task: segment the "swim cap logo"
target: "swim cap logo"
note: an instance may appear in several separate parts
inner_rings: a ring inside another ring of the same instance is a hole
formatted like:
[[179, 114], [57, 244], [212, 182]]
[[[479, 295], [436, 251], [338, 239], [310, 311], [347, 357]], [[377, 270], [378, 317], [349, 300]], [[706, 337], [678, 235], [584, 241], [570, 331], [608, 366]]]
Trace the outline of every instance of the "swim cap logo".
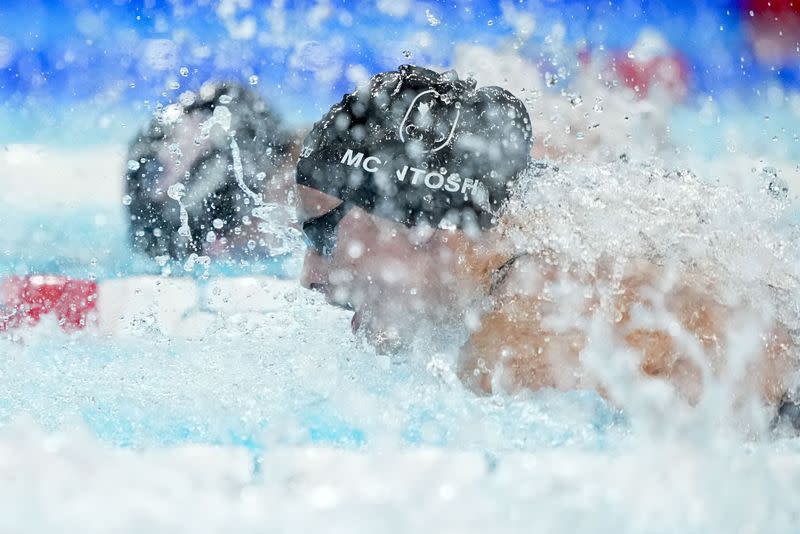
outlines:
[[450, 101], [434, 89], [429, 89], [418, 94], [411, 103], [399, 127], [399, 136], [401, 141], [405, 143], [408, 139], [420, 141], [426, 148], [423, 152], [436, 153], [450, 143], [453, 137], [460, 118], [460, 103]]
[[[479, 179], [463, 178], [457, 173], [448, 173], [445, 168], [439, 172], [434, 172], [405, 165], [401, 168], [395, 170], [395, 176], [398, 182], [409, 182], [412, 186], [422, 184], [428, 188], [434, 190], [442, 189], [451, 193], [459, 192], [465, 195], [468, 191], [479, 199], [485, 197], [485, 188]], [[375, 156], [365, 156], [364, 152], [355, 152], [351, 149], [347, 149], [339, 162], [343, 165], [356, 168], [360, 168], [369, 173], [376, 173], [387, 163]]]

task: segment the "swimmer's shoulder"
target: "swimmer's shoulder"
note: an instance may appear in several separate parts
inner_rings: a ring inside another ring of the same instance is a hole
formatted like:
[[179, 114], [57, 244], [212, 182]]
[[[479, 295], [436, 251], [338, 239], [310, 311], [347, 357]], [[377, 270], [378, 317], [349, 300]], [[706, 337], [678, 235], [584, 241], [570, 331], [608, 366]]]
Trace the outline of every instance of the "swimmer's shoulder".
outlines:
[[516, 254], [510, 257], [493, 271], [489, 291], [490, 296], [496, 299], [512, 296], [537, 296], [542, 292], [546, 283], [557, 279], [557, 263], [552, 260], [550, 254], [544, 250], [537, 252], [528, 252]]

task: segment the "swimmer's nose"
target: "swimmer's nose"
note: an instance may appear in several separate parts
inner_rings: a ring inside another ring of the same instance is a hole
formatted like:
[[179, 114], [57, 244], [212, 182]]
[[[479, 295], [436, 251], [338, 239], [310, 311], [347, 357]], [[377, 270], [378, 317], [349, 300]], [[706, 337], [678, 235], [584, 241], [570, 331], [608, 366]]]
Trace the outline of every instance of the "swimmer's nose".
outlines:
[[309, 249], [306, 253], [300, 278], [300, 282], [303, 287], [325, 293], [329, 284], [328, 275], [329, 270], [328, 261], [318, 253]]

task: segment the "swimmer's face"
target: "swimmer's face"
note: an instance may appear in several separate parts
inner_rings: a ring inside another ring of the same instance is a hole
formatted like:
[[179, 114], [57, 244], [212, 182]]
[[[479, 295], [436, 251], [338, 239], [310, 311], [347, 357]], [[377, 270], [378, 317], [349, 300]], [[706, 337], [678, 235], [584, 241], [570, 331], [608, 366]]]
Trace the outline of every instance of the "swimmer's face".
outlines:
[[[463, 313], [466, 297], [471, 294], [470, 287], [459, 275], [459, 249], [463, 248], [466, 237], [459, 231], [409, 229], [405, 226], [370, 214], [358, 208], [352, 208], [336, 226], [336, 245], [328, 256], [309, 249], [305, 258], [301, 281], [304, 286], [323, 292], [331, 304], [354, 309], [353, 330], [364, 332], [370, 342], [383, 352], [397, 350], [406, 344], [421, 329], [457, 321]], [[340, 203], [338, 199], [307, 187], [299, 186], [301, 218], [312, 218], [328, 212]]]

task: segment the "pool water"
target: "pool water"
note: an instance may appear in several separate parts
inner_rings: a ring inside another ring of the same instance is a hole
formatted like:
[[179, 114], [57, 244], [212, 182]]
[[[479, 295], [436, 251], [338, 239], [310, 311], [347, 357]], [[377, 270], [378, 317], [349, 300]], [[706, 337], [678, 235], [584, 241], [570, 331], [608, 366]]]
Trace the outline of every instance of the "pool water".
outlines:
[[[522, 248], [545, 243], [572, 259], [594, 259], [607, 252], [633, 256], [645, 250], [684, 262], [706, 262], [732, 296], [747, 295], [756, 309], [776, 313], [800, 333], [800, 136], [796, 65], [781, 68], [755, 54], [748, 24], [773, 12], [765, 2], [483, 2], [303, 2], [124, 2], [2, 1], [0, 23], [0, 95], [0, 150], [0, 276], [55, 273], [107, 283], [143, 276], [190, 281], [202, 290], [222, 277], [274, 277], [283, 283], [276, 305], [261, 313], [225, 311], [193, 335], [165, 335], [153, 320], [118, 336], [94, 328], [66, 334], [50, 316], [34, 328], [0, 332], [0, 533], [411, 533], [496, 533], [797, 534], [800, 530], [800, 438], [767, 432], [773, 412], [755, 403], [732, 412], [730, 380], [711, 381], [695, 409], [676, 402], [663, 384], [630, 380], [624, 351], [608, 331], [596, 328], [587, 358], [625, 405], [612, 405], [592, 391], [553, 391], [480, 397], [464, 389], [453, 370], [461, 341], [448, 332], [422, 333], [408, 351], [391, 357], [378, 354], [349, 328], [351, 316], [296, 285], [301, 248], [266, 261], [161, 264], [129, 252], [123, 199], [128, 143], [157, 111], [213, 77], [239, 79], [267, 98], [298, 137], [345, 93], [372, 74], [407, 63], [450, 68], [518, 95], [530, 112], [538, 157], [558, 158], [559, 172], [534, 176], [517, 192], [519, 213], [537, 212], [547, 224], [528, 226], [515, 237]], [[686, 57], [687, 75], [672, 79], [689, 91], [683, 103], [619, 85], [609, 70], [652, 56]], [[742, 364], [764, 320], [756, 313], [733, 324], [729, 360]], [[771, 2], [782, 13], [787, 1]]]
[[[49, 318], [34, 329], [8, 332], [0, 341], [0, 525], [8, 532], [147, 532], [380, 531], [510, 532], [537, 530], [551, 532], [796, 532], [800, 517], [795, 501], [800, 492], [800, 440], [751, 437], [717, 404], [709, 400], [696, 409], [669, 408], [655, 384], [628, 393], [640, 402], [624, 412], [593, 393], [544, 391], [513, 396], [477, 397], [463, 388], [452, 370], [459, 344], [421, 342], [413, 349], [396, 357], [380, 356], [349, 330], [350, 314], [326, 305], [320, 296], [296, 286], [273, 311], [258, 317], [233, 314], [197, 339], [168, 337], [151, 330], [116, 338], [90, 331], [66, 334]], [[76, 207], [68, 211], [9, 210], [3, 214], [7, 229], [0, 238], [0, 274], [54, 272], [103, 280], [145, 274], [160, 276], [164, 267], [129, 253], [121, 206]], [[193, 277], [201, 285], [218, 276], [268, 275], [289, 278], [296, 274], [298, 258], [289, 256], [258, 265], [213, 265], [208, 272], [184, 272], [177, 265], [172, 275]]]

